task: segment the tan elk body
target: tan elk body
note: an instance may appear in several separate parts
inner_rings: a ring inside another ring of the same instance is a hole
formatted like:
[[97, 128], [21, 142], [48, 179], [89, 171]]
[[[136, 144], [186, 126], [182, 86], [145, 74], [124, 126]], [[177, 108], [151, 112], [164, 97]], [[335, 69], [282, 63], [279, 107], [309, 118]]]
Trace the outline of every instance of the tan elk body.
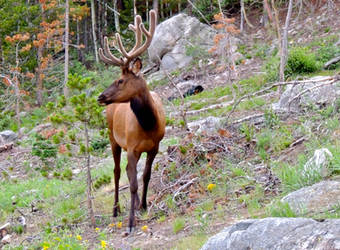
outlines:
[[[143, 53], [150, 45], [155, 30], [156, 22], [156, 11], [150, 10], [150, 27], [148, 32], [145, 28], [139, 15], [135, 17], [135, 25], [128, 26], [135, 32], [136, 44], [130, 52], [126, 52], [121, 41], [119, 34], [116, 34], [116, 39], [123, 57], [118, 59], [111, 53], [108, 45], [108, 39], [104, 37], [104, 50], [99, 48], [99, 53], [101, 60], [108, 64], [120, 66], [122, 72], [121, 76], [98, 97], [98, 103], [107, 105], [106, 110], [106, 115], [108, 124], [110, 141], [114, 160], [115, 198], [113, 210], [113, 216], [116, 217], [119, 210], [119, 182], [121, 170], [120, 165], [121, 149], [127, 150], [128, 164], [126, 169], [130, 185], [131, 203], [128, 228], [130, 233], [135, 225], [135, 209], [138, 208], [146, 209], [147, 205], [146, 199], [148, 186], [151, 174], [151, 169], [154, 158], [158, 152], [159, 144], [163, 137], [165, 132], [165, 117], [163, 107], [161, 100], [157, 94], [149, 91], [147, 85], [140, 72], [142, 65], [141, 60], [137, 57]], [[141, 203], [138, 195], [137, 168], [137, 163], [142, 153], [146, 151], [147, 155], [146, 163], [143, 174], [143, 191]], [[142, 44], [144, 34], [146, 38], [144, 44]]]

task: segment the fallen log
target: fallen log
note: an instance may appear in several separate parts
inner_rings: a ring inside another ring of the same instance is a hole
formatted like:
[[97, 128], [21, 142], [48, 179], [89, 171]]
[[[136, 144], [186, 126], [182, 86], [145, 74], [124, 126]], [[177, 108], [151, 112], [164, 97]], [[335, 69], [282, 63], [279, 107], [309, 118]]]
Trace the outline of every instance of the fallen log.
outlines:
[[324, 64], [323, 68], [326, 69], [330, 67], [328, 66], [332, 66], [331, 65], [336, 63], [340, 61], [340, 55], [338, 56], [334, 58], [333, 58]]

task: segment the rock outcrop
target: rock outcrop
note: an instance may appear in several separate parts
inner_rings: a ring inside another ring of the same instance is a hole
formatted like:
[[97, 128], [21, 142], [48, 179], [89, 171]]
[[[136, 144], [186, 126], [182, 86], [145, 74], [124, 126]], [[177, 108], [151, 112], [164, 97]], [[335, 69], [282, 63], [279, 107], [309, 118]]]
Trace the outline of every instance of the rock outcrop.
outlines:
[[339, 204], [340, 198], [340, 181], [322, 181], [311, 186], [305, 187], [295, 191], [287, 195], [281, 199], [281, 202], [287, 202], [296, 215], [312, 214], [316, 214], [321, 213], [328, 211]]
[[263, 219], [253, 219], [242, 221], [236, 224], [226, 228], [219, 233], [209, 239], [201, 249], [204, 250], [214, 250], [229, 249], [246, 250], [250, 249], [255, 250], [296, 250], [319, 249], [324, 249], [331, 250], [340, 249], [340, 219], [332, 219], [319, 222], [313, 219], [303, 218], [267, 218]]
[[197, 18], [189, 16], [183, 13], [181, 13], [159, 24], [156, 28], [154, 36], [148, 51], [149, 57], [152, 62], [158, 65], [163, 69], [170, 71], [187, 66], [192, 61], [192, 57], [186, 53], [188, 46], [194, 46], [204, 50], [207, 50], [213, 46], [213, 38], [216, 33], [216, 31], [207, 25], [200, 22]]

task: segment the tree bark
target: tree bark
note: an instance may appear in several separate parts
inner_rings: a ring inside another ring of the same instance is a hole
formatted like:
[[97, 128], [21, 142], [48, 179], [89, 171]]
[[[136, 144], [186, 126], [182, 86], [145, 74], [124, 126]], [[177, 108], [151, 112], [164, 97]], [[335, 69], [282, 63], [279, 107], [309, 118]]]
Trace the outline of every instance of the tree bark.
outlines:
[[[281, 52], [280, 65], [280, 74], [279, 78], [280, 82], [283, 82], [285, 77], [284, 72], [287, 60], [288, 48], [288, 34], [289, 22], [291, 17], [293, 4], [293, 0], [289, 0], [288, 12], [287, 12], [285, 24], [283, 31], [282, 42]], [[279, 91], [282, 92], [282, 86]]]
[[133, 0], [133, 12], [135, 18], [137, 14], [136, 0]]
[[95, 9], [94, 0], [91, 0], [91, 15], [92, 31], [92, 36], [93, 40], [94, 48], [95, 59], [98, 64], [99, 61], [97, 48], [97, 44], [96, 27], [96, 20]]
[[92, 202], [93, 198], [92, 191], [92, 180], [90, 166], [90, 162], [89, 143], [89, 138], [88, 131], [87, 122], [84, 122], [86, 145], [86, 159], [87, 179], [87, 199], [88, 211], [91, 224], [92, 227], [95, 227], [95, 220]]
[[[18, 129], [19, 134], [20, 132], [21, 121], [20, 118], [20, 97], [19, 80], [19, 72], [17, 71], [19, 67], [19, 47], [18, 49], [19, 41], [16, 46], [16, 68], [14, 72], [15, 88], [16, 103], [15, 105], [16, 117]], [[19, 135], [20, 137], [20, 134]]]
[[117, 4], [118, 0], [113, 0], [114, 6], [114, 11], [115, 9], [114, 16], [115, 26], [116, 32], [120, 33], [120, 29], [119, 18]]
[[[159, 13], [159, 1], [157, 0], [153, 0], [153, 8], [156, 12], [157, 18], [156, 18], [158, 21]], [[148, 13], [147, 14], [148, 16]]]
[[67, 86], [69, 70], [69, 0], [65, 0], [65, 39], [64, 43], [65, 53], [64, 72], [64, 81], [63, 92], [65, 97], [68, 97], [69, 95], [69, 90]]
[[40, 46], [38, 48], [37, 54], [38, 52], [37, 58], [38, 56], [38, 61], [37, 78], [37, 89], [36, 93], [37, 97], [37, 102], [38, 106], [41, 106], [42, 104], [42, 95], [43, 83], [42, 74], [41, 61], [43, 52], [43, 48], [44, 47]]
[[243, 33], [244, 25], [244, 14], [243, 10], [244, 6], [244, 1], [242, 0], [240, 0], [241, 12], [240, 28], [240, 32]]

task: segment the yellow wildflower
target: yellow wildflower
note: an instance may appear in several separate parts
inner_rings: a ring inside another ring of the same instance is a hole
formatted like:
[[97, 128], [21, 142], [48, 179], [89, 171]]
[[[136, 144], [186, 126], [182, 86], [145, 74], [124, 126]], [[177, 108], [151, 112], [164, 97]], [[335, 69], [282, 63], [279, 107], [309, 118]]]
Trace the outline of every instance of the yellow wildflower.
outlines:
[[216, 184], [213, 184], [211, 183], [207, 185], [208, 192], [209, 190], [210, 192], [214, 189], [216, 188]]
[[101, 239], [101, 244], [102, 248], [106, 248], [107, 244], [106, 241], [102, 240]]
[[82, 237], [79, 235], [78, 236], [77, 234], [76, 239], [80, 241], [82, 240]]
[[122, 228], [122, 222], [118, 222], [117, 225], [118, 230], [119, 229]]
[[145, 226], [141, 227], [141, 229], [143, 232], [147, 232], [148, 230], [148, 226], [147, 225], [143, 225]]
[[96, 233], [97, 232], [100, 230], [97, 226], [95, 229]]
[[45, 245], [43, 245], [43, 250], [45, 250], [49, 249], [49, 246]]

